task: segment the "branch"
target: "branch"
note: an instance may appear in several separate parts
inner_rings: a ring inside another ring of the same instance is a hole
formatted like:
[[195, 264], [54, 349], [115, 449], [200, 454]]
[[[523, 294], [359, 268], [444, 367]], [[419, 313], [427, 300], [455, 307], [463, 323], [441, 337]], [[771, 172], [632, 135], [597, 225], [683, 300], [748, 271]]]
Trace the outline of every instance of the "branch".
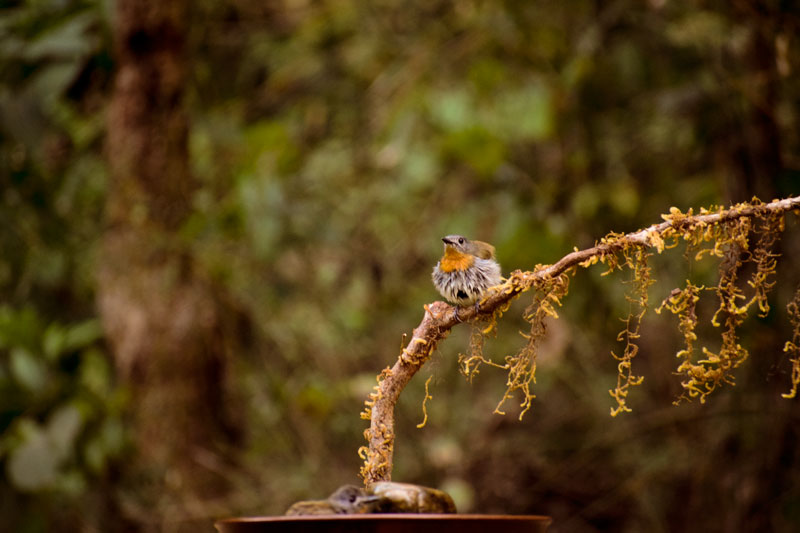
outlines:
[[504, 283], [494, 288], [480, 303], [479, 307], [454, 308], [441, 300], [425, 306], [425, 313], [419, 326], [415, 328], [411, 339], [392, 368], [386, 368], [379, 377], [379, 382], [367, 403], [368, 410], [364, 417], [370, 419], [370, 428], [364, 432], [369, 445], [359, 451], [365, 461], [360, 473], [367, 485], [391, 479], [394, 442], [394, 409], [400, 394], [411, 379], [430, 358], [438, 345], [459, 322], [465, 322], [481, 317], [491, 317], [496, 311], [505, 309], [515, 297], [526, 291], [538, 287], [578, 266], [588, 266], [615, 254], [627, 246], [655, 247], [660, 253], [664, 248], [664, 240], [672, 238], [677, 239], [688, 231], [712, 226], [731, 220], [800, 209], [800, 196], [761, 204], [755, 198], [752, 204], [740, 204], [729, 209], [710, 212], [704, 209], [697, 215], [693, 215], [691, 210], [685, 215], [672, 207], [670, 215], [661, 215], [666, 221], [626, 235], [612, 235], [601, 240], [600, 244], [590, 248], [569, 253], [553, 265], [538, 265], [534, 271], [515, 270]]

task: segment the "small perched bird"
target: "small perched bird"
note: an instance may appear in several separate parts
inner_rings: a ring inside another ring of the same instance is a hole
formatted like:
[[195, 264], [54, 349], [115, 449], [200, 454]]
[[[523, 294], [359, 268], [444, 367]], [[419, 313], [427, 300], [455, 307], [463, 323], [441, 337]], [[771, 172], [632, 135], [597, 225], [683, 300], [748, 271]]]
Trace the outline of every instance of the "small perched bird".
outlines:
[[313, 500], [296, 502], [286, 511], [285, 515], [291, 516], [342, 514], [361, 514], [378, 512], [379, 496], [371, 494], [364, 489], [354, 485], [342, 485], [325, 500]]
[[454, 501], [446, 492], [436, 489], [407, 483], [391, 482], [377, 482], [371, 487], [371, 491], [378, 499], [376, 512], [383, 513], [417, 513], [434, 514], [457, 513]]
[[495, 259], [495, 247], [485, 242], [468, 239], [460, 235], [450, 235], [443, 238], [444, 246], [444, 254], [433, 270], [432, 276], [433, 284], [443, 297], [452, 303], [462, 306], [466, 306], [477, 303], [488, 288], [501, 283], [501, 269], [499, 264]]

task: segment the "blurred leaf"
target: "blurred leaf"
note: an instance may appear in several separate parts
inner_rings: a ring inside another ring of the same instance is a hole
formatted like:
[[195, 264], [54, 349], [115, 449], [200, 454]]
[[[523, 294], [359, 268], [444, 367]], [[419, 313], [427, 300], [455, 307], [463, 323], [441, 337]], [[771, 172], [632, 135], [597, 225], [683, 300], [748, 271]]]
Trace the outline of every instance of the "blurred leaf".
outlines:
[[580, 216], [586, 219], [592, 218], [600, 207], [602, 200], [600, 197], [601, 192], [589, 185], [577, 189], [572, 198], [572, 209]]
[[79, 61], [71, 61], [51, 64], [40, 68], [29, 84], [30, 89], [37, 92], [42, 102], [48, 105], [57, 100], [75, 78], [79, 70], [82, 66]]
[[99, 319], [91, 319], [80, 323], [66, 327], [63, 350], [68, 351], [86, 347], [103, 337], [103, 330]]
[[97, 20], [94, 12], [88, 11], [83, 13], [73, 15], [57, 24], [47, 29], [26, 45], [23, 51], [23, 57], [29, 61], [39, 61], [50, 58], [69, 58], [88, 54], [92, 48], [92, 43], [87, 40], [85, 33], [91, 24]]
[[65, 328], [56, 323], [52, 323], [45, 329], [42, 340], [42, 343], [44, 354], [49, 361], [55, 361], [60, 354], [64, 351], [67, 336]]
[[245, 165], [244, 169], [261, 173], [270, 174], [274, 172], [287, 172], [294, 169], [299, 155], [295, 146], [284, 123], [276, 120], [259, 122], [248, 127], [245, 131], [245, 146], [248, 152], [240, 159]]
[[613, 188], [609, 196], [609, 201], [616, 212], [628, 216], [632, 216], [638, 211], [640, 204], [639, 194], [631, 182], [623, 182]]
[[453, 498], [459, 513], [466, 513], [473, 509], [475, 498], [475, 488], [465, 479], [451, 477], [444, 480], [440, 486], [441, 490], [445, 491]]
[[95, 473], [101, 473], [106, 467], [109, 461], [113, 458], [119, 456], [123, 449], [125, 440], [124, 433], [124, 429], [121, 422], [115, 418], [109, 418], [104, 421], [99, 429], [89, 438], [84, 447], [83, 456], [90, 469]]
[[469, 94], [466, 90], [459, 88], [455, 88], [444, 91], [434, 92], [429, 95], [428, 102], [428, 110], [434, 122], [444, 129], [449, 131], [456, 130], [461, 130], [469, 127], [474, 123], [475, 117], [475, 106]]
[[502, 87], [508, 76], [508, 70], [502, 63], [496, 60], [488, 58], [480, 58], [471, 65], [468, 74], [471, 81], [479, 90], [489, 92], [493, 91], [498, 87]]
[[324, 419], [331, 411], [332, 404], [330, 394], [328, 388], [317, 384], [309, 384], [300, 391], [297, 397], [297, 402], [299, 407], [308, 414], [314, 418], [319, 419]]
[[61, 472], [56, 481], [56, 489], [62, 494], [75, 498], [87, 491], [87, 479], [83, 472], [77, 468], [72, 468], [64, 472]]
[[82, 418], [78, 410], [73, 405], [63, 405], [52, 413], [44, 427], [31, 423], [24, 425], [18, 425], [18, 431], [23, 440], [10, 452], [7, 467], [9, 478], [18, 489], [25, 491], [36, 491], [54, 488], [60, 481], [60, 468], [74, 450], [75, 441], [82, 426]]
[[42, 360], [34, 355], [24, 348], [20, 347], [16, 347], [10, 350], [10, 370], [15, 381], [30, 392], [40, 392], [44, 387], [47, 381], [47, 370]]
[[441, 168], [440, 162], [436, 156], [435, 152], [426, 146], [423, 145], [412, 148], [402, 162], [403, 183], [407, 185], [409, 195], [418, 192], [435, 183]]
[[554, 130], [555, 110], [547, 87], [540, 83], [532, 83], [525, 87], [500, 94], [487, 120], [492, 124], [496, 134], [512, 140], [542, 140], [551, 136]]
[[480, 174], [486, 176], [493, 174], [503, 161], [506, 155], [506, 144], [482, 127], [476, 126], [468, 129], [452, 132], [444, 138], [443, 147], [445, 152], [460, 160], [464, 161]]
[[[53, 113], [53, 117], [69, 136], [77, 149], [85, 149], [90, 147], [91, 143], [96, 142], [104, 132], [105, 123], [102, 116], [98, 115], [84, 115], [74, 108], [73, 104], [59, 100], [54, 102], [50, 109]], [[90, 162], [76, 161], [76, 166], [88, 167], [91, 163]], [[85, 181], [85, 176], [81, 176]]]
[[720, 15], [711, 11], [696, 11], [690, 13], [668, 26], [666, 34], [673, 42], [681, 46], [695, 46], [703, 48], [719, 48], [731, 34], [730, 27], [726, 20]]
[[20, 346], [29, 349], [36, 349], [39, 343], [39, 339], [43, 326], [36, 311], [30, 307], [26, 307], [20, 310], [15, 310], [6, 306], [0, 306], [0, 347]]
[[272, 257], [277, 251], [275, 247], [280, 234], [281, 226], [280, 222], [284, 209], [284, 196], [281, 186], [273, 179], [266, 178], [260, 179], [253, 176], [246, 176], [239, 180], [239, 197], [245, 212], [247, 225], [255, 254], [262, 258]]
[[29, 435], [25, 441], [11, 452], [6, 466], [9, 479], [14, 486], [24, 491], [34, 491], [46, 489], [54, 486], [58, 475], [58, 459], [53, 453], [47, 434], [43, 430], [39, 430]]
[[74, 449], [75, 441], [82, 427], [83, 419], [78, 409], [73, 405], [68, 404], [59, 407], [49, 416], [45, 429], [50, 445], [51, 451], [57, 463], [61, 463], [67, 458]]
[[106, 355], [96, 349], [88, 349], [82, 355], [82, 359], [80, 367], [80, 381], [82, 385], [100, 397], [104, 397], [111, 392], [113, 382], [112, 377], [112, 371]]

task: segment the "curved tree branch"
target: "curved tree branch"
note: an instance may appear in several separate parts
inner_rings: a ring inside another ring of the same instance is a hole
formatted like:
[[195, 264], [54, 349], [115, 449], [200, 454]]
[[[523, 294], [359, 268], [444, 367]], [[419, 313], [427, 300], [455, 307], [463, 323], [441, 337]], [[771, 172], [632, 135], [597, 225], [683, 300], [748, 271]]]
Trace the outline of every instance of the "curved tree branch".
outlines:
[[394, 409], [400, 394], [411, 379], [431, 357], [439, 342], [445, 338], [456, 324], [472, 320], [481, 316], [490, 317], [498, 310], [502, 309], [521, 293], [559, 276], [579, 265], [585, 265], [614, 254], [626, 246], [656, 247], [660, 252], [664, 246], [664, 239], [676, 235], [672, 230], [684, 231], [693, 228], [701, 228], [739, 218], [800, 209], [800, 196], [765, 203], [743, 204], [714, 212], [702, 211], [699, 215], [682, 214], [673, 208], [671, 215], [663, 215], [665, 221], [633, 233], [605, 238], [596, 246], [568, 254], [552, 265], [539, 266], [533, 271], [514, 270], [504, 283], [495, 288], [480, 303], [480, 307], [455, 308], [440, 301], [425, 306], [425, 313], [421, 322], [414, 330], [411, 339], [392, 368], [385, 369], [379, 377], [379, 382], [368, 403], [370, 426], [365, 432], [369, 447], [361, 449], [365, 461], [361, 474], [367, 485], [391, 479], [394, 442]]

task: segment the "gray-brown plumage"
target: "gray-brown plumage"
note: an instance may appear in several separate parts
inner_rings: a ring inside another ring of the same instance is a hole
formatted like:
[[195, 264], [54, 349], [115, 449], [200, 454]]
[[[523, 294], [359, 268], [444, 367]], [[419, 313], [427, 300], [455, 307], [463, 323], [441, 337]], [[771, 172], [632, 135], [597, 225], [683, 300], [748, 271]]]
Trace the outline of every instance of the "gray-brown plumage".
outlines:
[[475, 304], [482, 298], [487, 289], [500, 284], [502, 280], [500, 266], [495, 259], [495, 250], [493, 246], [485, 242], [468, 239], [460, 235], [448, 235], [442, 239], [444, 246], [444, 254], [433, 270], [432, 275], [433, 283], [442, 296], [452, 303], [463, 306]]
[[377, 512], [386, 513], [417, 513], [432, 514], [457, 513], [455, 503], [449, 495], [443, 491], [436, 489], [413, 484], [394, 482], [377, 482], [371, 488], [371, 492], [379, 498], [377, 505]]
[[286, 512], [286, 516], [332, 515], [337, 514], [394, 513], [418, 513], [431, 514], [456, 513], [456, 508], [451, 496], [440, 490], [413, 484], [393, 482], [377, 482], [369, 490], [353, 485], [345, 485], [339, 488], [326, 499], [295, 502]]
[[374, 512], [379, 499], [362, 488], [354, 485], [342, 485], [325, 500], [313, 500], [296, 502], [284, 513], [289, 516], [344, 514], [361, 514]]

